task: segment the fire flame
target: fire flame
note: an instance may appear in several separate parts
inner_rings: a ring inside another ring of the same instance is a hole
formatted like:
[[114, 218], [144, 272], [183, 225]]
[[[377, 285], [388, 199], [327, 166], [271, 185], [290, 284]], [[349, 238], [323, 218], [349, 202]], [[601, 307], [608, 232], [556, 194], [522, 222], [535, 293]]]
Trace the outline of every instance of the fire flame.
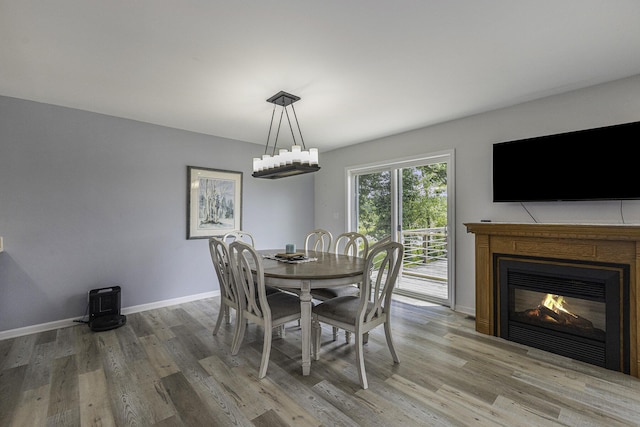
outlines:
[[545, 298], [542, 300], [541, 305], [556, 313], [564, 313], [574, 318], [578, 318], [578, 316], [572, 313], [565, 308], [566, 302], [563, 296], [556, 295], [552, 294], [547, 294]]

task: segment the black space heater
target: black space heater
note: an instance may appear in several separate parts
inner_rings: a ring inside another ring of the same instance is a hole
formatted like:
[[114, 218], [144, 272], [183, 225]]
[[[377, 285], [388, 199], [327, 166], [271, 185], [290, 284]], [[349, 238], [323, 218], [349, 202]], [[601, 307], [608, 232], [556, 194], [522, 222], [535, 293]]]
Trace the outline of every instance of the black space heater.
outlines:
[[123, 326], [126, 322], [126, 316], [120, 314], [120, 304], [121, 300], [120, 296], [121, 286], [113, 286], [111, 287], [89, 290], [89, 326], [92, 331], [104, 331], [109, 330]]

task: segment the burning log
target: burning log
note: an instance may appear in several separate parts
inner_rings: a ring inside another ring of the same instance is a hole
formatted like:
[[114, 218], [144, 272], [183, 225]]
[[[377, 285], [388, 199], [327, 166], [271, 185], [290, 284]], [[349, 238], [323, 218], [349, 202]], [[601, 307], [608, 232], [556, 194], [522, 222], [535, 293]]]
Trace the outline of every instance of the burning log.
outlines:
[[555, 330], [572, 333], [592, 339], [604, 341], [605, 337], [605, 331], [595, 327], [592, 322], [567, 310], [566, 303], [563, 297], [556, 295], [548, 294], [537, 307], [518, 312], [512, 314], [514, 320], [542, 327], [547, 327]]
[[593, 323], [590, 321], [577, 315], [567, 312], [561, 311], [557, 312], [546, 307], [540, 304], [537, 308], [542, 318], [550, 318], [559, 324], [563, 326], [580, 328], [581, 329], [593, 329]]

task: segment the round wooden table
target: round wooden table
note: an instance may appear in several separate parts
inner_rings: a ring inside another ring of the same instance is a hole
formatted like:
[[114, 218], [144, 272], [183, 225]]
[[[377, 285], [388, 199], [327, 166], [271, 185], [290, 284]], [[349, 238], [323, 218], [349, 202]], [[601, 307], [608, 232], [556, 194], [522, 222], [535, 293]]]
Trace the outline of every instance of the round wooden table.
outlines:
[[311, 314], [312, 304], [311, 289], [344, 286], [359, 283], [363, 280], [363, 272], [365, 264], [364, 258], [324, 252], [306, 251], [297, 251], [310, 258], [316, 258], [318, 260], [298, 263], [286, 263], [264, 257], [285, 251], [281, 249], [258, 250], [262, 256], [266, 285], [287, 289], [295, 289], [299, 295], [301, 307], [302, 362], [303, 375], [309, 375], [311, 362]]

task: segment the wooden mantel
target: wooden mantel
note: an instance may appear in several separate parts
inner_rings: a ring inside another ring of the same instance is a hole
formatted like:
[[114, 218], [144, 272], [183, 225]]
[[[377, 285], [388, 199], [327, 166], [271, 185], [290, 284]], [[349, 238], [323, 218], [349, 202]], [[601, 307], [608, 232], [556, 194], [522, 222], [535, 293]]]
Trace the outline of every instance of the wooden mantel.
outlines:
[[629, 265], [630, 329], [630, 374], [638, 378], [640, 370], [638, 324], [640, 317], [640, 292], [638, 281], [640, 274], [640, 225], [606, 224], [571, 224], [509, 223], [479, 222], [481, 223], [465, 223], [468, 233], [475, 233], [476, 303], [476, 331], [491, 335], [495, 334], [494, 303], [495, 299], [493, 254], [501, 254], [553, 258], [567, 260], [588, 261]]

